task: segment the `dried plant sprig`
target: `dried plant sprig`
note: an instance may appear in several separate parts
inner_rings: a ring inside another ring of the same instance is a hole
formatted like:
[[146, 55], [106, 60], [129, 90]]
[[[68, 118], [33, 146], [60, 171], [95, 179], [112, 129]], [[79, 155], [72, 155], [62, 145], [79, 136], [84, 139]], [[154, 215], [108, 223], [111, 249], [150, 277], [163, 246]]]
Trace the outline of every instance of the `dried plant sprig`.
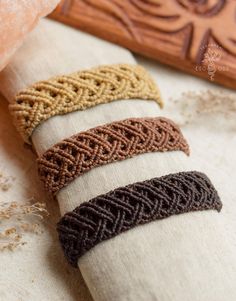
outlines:
[[[37, 202], [32, 197], [23, 204], [16, 202], [4, 203], [0, 203], [0, 223], [1, 227], [0, 234], [0, 251], [6, 250], [13, 250], [20, 246], [24, 246], [27, 242], [23, 240], [25, 232], [29, 232], [37, 234], [42, 233], [41, 224], [36, 222], [37, 220], [41, 220], [48, 216], [49, 214], [46, 208], [46, 203]], [[3, 226], [7, 223], [7, 225]]]
[[24, 215], [33, 215], [38, 217], [42, 220], [44, 216], [49, 214], [46, 208], [46, 204], [38, 202], [32, 203], [35, 199], [31, 198], [24, 204], [20, 204], [16, 202], [4, 203], [0, 204], [0, 222], [2, 218], [3, 219], [9, 219], [13, 217], [13, 216], [17, 216], [19, 218], [23, 216]]
[[10, 176], [6, 176], [2, 173], [0, 171], [0, 190], [4, 191], [8, 191], [12, 186], [12, 184], [15, 179], [14, 177]]
[[182, 118], [183, 123], [186, 124], [190, 123], [198, 119], [198, 117], [206, 115], [214, 115], [219, 114], [226, 120], [229, 118], [236, 118], [236, 98], [235, 94], [228, 92], [224, 90], [207, 90], [198, 92], [192, 91], [188, 91], [183, 93], [176, 99], [170, 99], [175, 105], [175, 111], [178, 106], [178, 111]]
[[4, 249], [13, 250], [18, 246], [26, 244], [26, 242], [22, 241], [22, 235], [20, 235], [15, 227], [14, 227], [6, 229], [2, 232], [0, 232], [0, 250], [6, 250]]

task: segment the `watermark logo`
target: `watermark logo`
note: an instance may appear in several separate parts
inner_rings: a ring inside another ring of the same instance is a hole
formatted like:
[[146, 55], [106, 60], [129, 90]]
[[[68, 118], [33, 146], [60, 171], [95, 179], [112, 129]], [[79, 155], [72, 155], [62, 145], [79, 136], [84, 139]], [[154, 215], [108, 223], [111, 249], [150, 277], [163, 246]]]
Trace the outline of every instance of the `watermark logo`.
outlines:
[[221, 60], [223, 52], [222, 48], [218, 45], [214, 44], [208, 44], [208, 45], [201, 47], [201, 49], [200, 50], [204, 52], [204, 56], [201, 62], [203, 64], [201, 65], [197, 65], [194, 69], [198, 72], [207, 72], [211, 81], [214, 81], [215, 73], [218, 71], [228, 71], [230, 67], [226, 66], [222, 66], [218, 64], [217, 63]]

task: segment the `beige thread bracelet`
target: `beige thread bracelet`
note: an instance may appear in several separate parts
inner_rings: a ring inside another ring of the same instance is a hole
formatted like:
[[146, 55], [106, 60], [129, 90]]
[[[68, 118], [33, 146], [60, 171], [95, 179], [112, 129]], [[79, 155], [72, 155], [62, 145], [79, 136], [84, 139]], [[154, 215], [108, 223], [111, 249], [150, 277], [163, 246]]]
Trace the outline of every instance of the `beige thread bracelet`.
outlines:
[[81, 71], [68, 75], [60, 76], [44, 81], [40, 81], [16, 94], [15, 102], [9, 106], [10, 111], [13, 116], [14, 123], [25, 142], [30, 143], [30, 137], [37, 126], [44, 121], [56, 115], [60, 115], [79, 110], [84, 110], [99, 104], [108, 103], [112, 101], [124, 99], [139, 99], [154, 100], [162, 107], [163, 104], [161, 100], [159, 91], [154, 81], [143, 67], [138, 65], [121, 64], [101, 66], [89, 70]]

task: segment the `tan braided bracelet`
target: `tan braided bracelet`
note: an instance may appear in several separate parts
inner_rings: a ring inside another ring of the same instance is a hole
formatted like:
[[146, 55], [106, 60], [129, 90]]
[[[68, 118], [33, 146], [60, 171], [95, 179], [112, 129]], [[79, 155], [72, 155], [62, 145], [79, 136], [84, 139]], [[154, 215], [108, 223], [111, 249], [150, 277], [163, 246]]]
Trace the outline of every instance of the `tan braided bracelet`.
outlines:
[[162, 151], [160, 152], [179, 150], [189, 154], [189, 147], [178, 126], [170, 120], [162, 117], [156, 117], [154, 118], [132, 118], [107, 124], [82, 132], [60, 142], [45, 152], [38, 160], [38, 165], [39, 177], [44, 183], [46, 190], [52, 193], [56, 193], [75, 178], [95, 167], [116, 161], [123, 160], [141, 154], [149, 152]]
[[16, 97], [14, 103], [9, 106], [10, 111], [13, 116], [14, 122], [18, 130], [25, 142], [29, 143], [33, 131], [39, 124], [53, 116], [64, 114], [74, 111], [87, 109], [96, 105], [122, 99], [140, 99], [155, 100], [162, 108], [162, 103], [159, 91], [155, 83], [144, 68], [138, 65], [119, 64], [113, 65], [102, 66], [88, 70], [75, 73], [68, 75], [60, 76], [44, 81], [39, 82], [20, 92]]
[[91, 200], [83, 203], [72, 211], [65, 214], [58, 223], [57, 230], [59, 235], [59, 239], [65, 255], [69, 262], [76, 267], [79, 257], [101, 242], [111, 238], [138, 225], [144, 224], [155, 220], [159, 220], [174, 215], [193, 211], [210, 210], [221, 210], [222, 204], [216, 190], [206, 175], [200, 172], [192, 171], [172, 174], [142, 182], [135, 183], [127, 186], [118, 188], [105, 194], [98, 196]]

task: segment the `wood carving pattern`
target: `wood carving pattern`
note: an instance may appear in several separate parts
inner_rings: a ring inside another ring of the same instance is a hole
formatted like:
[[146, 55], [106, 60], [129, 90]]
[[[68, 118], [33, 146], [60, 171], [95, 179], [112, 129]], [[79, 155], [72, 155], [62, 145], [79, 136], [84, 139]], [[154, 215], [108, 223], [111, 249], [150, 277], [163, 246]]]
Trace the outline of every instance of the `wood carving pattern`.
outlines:
[[[51, 16], [53, 18], [77, 27], [83, 30], [126, 47], [134, 51], [159, 60], [160, 61], [202, 77], [209, 77], [207, 72], [209, 68], [209, 60], [214, 61], [214, 73], [216, 81], [231, 87], [235, 88], [236, 70], [236, 0], [230, 0], [126, 0], [63, 0]], [[196, 65], [206, 66], [206, 69], [196, 70]], [[209, 48], [210, 43], [216, 45], [216, 51]]]

